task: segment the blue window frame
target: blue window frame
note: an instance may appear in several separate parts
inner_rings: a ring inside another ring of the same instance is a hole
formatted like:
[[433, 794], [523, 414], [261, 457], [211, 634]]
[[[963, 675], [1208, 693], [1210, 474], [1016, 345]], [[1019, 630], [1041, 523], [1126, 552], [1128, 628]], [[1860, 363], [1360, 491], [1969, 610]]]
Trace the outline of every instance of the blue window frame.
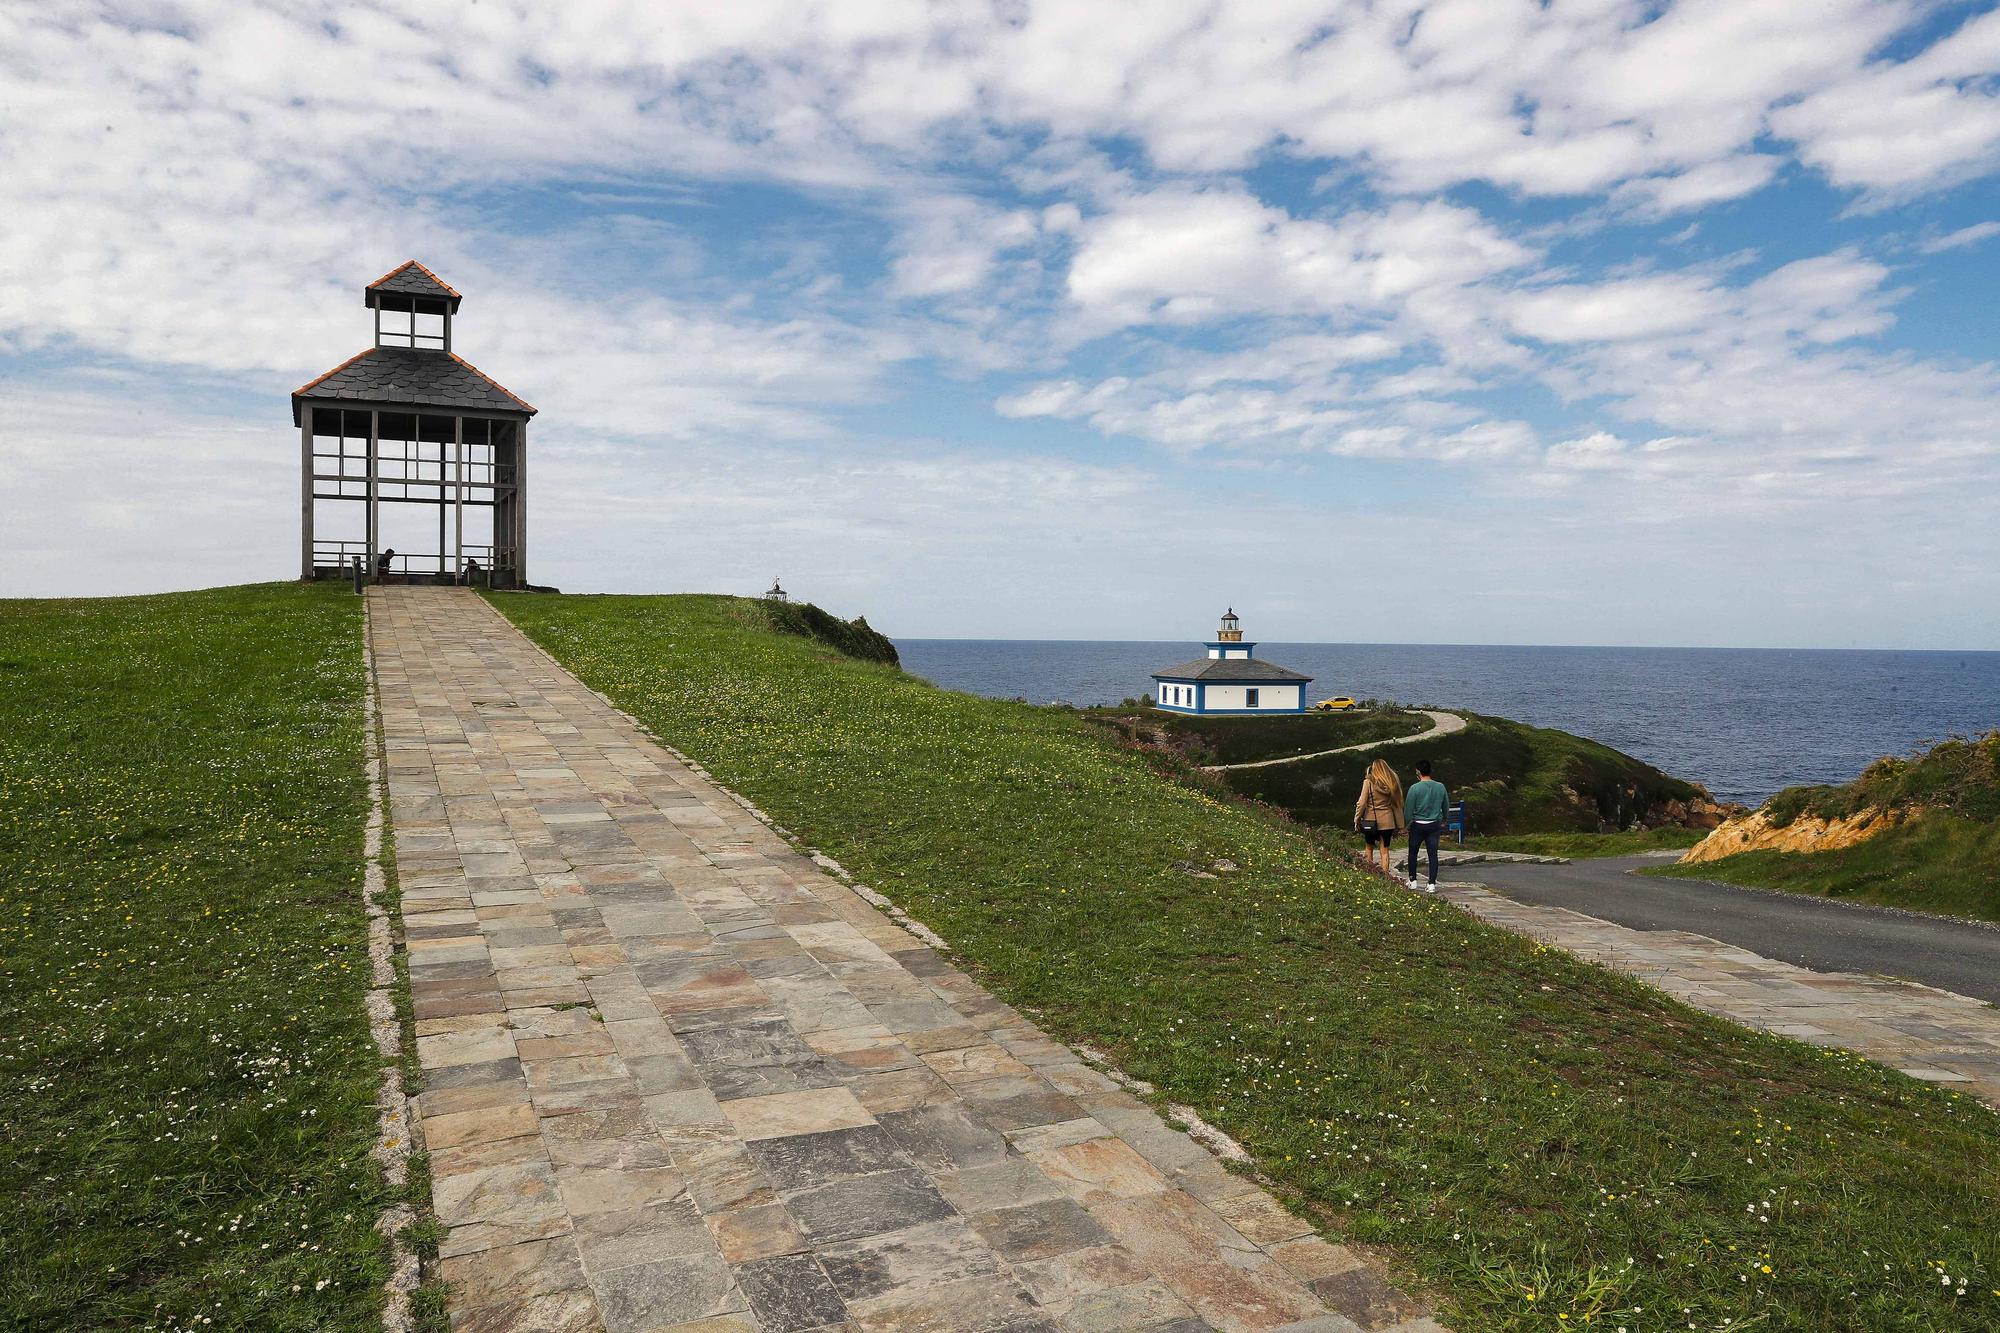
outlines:
[[1259, 707], [1259, 689], [1254, 687], [1246, 689], [1246, 706], [1252, 708]]

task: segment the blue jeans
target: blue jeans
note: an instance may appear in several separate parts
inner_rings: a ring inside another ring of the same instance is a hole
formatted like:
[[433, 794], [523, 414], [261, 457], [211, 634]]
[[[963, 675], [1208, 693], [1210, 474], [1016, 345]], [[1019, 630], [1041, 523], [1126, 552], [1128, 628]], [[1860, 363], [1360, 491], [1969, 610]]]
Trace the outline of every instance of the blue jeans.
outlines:
[[1407, 878], [1414, 880], [1417, 875], [1417, 858], [1419, 846], [1424, 846], [1428, 853], [1428, 881], [1434, 885], [1437, 879], [1440, 841], [1444, 822], [1425, 822], [1411, 821], [1408, 831], [1409, 842]]

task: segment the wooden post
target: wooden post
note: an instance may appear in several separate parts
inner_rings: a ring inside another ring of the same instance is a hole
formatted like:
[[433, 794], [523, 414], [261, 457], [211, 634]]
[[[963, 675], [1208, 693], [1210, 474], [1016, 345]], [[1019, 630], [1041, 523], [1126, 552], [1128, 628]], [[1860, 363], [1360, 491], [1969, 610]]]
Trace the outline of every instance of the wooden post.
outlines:
[[455, 529], [453, 546], [454, 556], [454, 582], [463, 581], [464, 565], [463, 542], [463, 497], [465, 477], [464, 460], [463, 415], [454, 415], [453, 453], [454, 457], [453, 514]]
[[370, 408], [368, 415], [368, 429], [366, 475], [366, 505], [365, 532], [367, 571], [371, 580], [377, 578], [377, 559], [379, 538], [378, 521], [378, 472], [377, 457], [379, 430], [379, 411]]
[[315, 577], [314, 549], [313, 409], [309, 403], [301, 408], [302, 494], [301, 579], [309, 581]]
[[526, 536], [526, 483], [526, 443], [525, 438], [527, 421], [523, 419], [516, 424], [514, 442], [515, 453], [514, 544], [515, 576], [517, 587], [526, 588], [528, 581], [525, 558]]

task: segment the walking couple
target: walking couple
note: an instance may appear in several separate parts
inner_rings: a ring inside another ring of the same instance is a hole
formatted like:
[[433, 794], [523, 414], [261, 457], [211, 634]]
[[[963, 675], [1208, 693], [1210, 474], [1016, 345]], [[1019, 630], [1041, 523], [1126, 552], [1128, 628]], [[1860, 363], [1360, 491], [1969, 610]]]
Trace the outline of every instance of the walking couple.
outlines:
[[1408, 838], [1407, 881], [1410, 889], [1418, 889], [1417, 856], [1420, 845], [1428, 852], [1428, 882], [1423, 886], [1426, 892], [1436, 892], [1440, 842], [1448, 804], [1447, 789], [1432, 777], [1432, 764], [1426, 759], [1415, 764], [1419, 780], [1405, 792], [1400, 780], [1386, 759], [1376, 758], [1368, 768], [1355, 809], [1355, 827], [1366, 839], [1369, 868], [1376, 866], [1376, 848], [1380, 849], [1380, 869], [1386, 875], [1392, 875], [1393, 842], [1407, 822]]

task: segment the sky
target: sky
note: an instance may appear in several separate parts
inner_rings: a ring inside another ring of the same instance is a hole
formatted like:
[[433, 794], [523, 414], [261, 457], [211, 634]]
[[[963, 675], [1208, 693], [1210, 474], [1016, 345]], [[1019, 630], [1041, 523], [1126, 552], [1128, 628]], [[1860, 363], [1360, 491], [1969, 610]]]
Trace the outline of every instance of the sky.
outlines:
[[464, 294], [454, 348], [541, 410], [531, 429], [530, 576], [568, 591], [761, 591], [770, 581], [900, 637], [1202, 639], [1229, 605], [1265, 640], [2000, 648], [2000, 16], [1991, 6], [1875, 0], [1036, 3], [897, 0], [343, 5], [0, 0], [0, 596], [101, 595], [294, 577], [299, 457], [289, 391], [369, 344], [363, 285], [414, 257]]

